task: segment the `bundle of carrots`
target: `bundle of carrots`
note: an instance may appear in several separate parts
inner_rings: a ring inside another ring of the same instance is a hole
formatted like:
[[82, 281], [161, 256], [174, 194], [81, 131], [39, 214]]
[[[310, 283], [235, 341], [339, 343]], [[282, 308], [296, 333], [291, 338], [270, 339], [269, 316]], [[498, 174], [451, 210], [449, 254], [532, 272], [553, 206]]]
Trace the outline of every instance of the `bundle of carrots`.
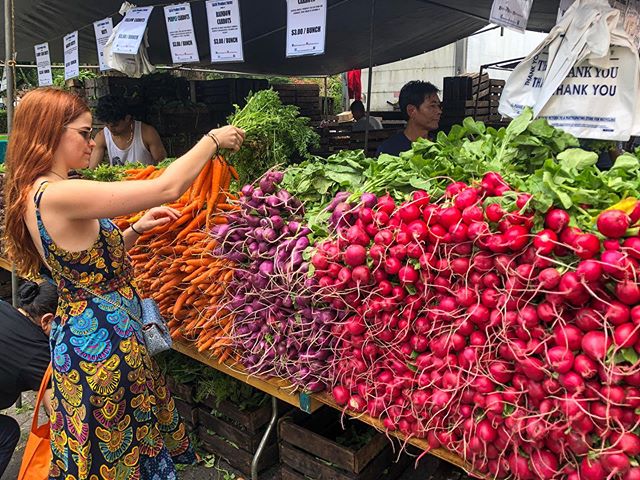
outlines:
[[[232, 354], [230, 334], [233, 321], [228, 311], [218, 306], [223, 304], [222, 297], [233, 274], [232, 264], [226, 260], [213, 257], [212, 251], [216, 244], [209, 234], [209, 228], [213, 225], [227, 222], [225, 213], [236, 208], [228, 202], [237, 198], [228, 191], [232, 177], [237, 178], [236, 170], [221, 157], [217, 157], [205, 167], [189, 189], [175, 203], [168, 205], [180, 211], [181, 215], [178, 220], [154, 229], [142, 235], [130, 251], [139, 287], [144, 294], [156, 300], [163, 315], [167, 320], [173, 338], [182, 338], [194, 341], [199, 351], [208, 351], [222, 363]], [[150, 179], [161, 175], [164, 170], [150, 166], [142, 169], [135, 169], [125, 172], [130, 180]], [[116, 219], [118, 225], [122, 230], [139, 219], [142, 212], [129, 217]]]

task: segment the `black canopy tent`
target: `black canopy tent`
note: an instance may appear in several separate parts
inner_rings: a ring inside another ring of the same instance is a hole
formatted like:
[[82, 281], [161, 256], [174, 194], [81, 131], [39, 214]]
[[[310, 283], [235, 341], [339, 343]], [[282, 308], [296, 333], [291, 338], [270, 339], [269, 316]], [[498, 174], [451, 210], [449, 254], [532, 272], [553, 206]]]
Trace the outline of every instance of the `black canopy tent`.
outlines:
[[[286, 59], [285, 54], [286, 24], [286, 0], [240, 0], [245, 59], [243, 63], [217, 63], [212, 66], [217, 70], [262, 74], [301, 75], [328, 75], [369, 66], [371, 0], [328, 0], [326, 47], [324, 55]], [[372, 26], [375, 33], [371, 58], [373, 65], [387, 63], [436, 49], [472, 34], [487, 24], [493, 0], [376, 0]], [[117, 23], [121, 18], [118, 12], [122, 0], [104, 0], [89, 2], [85, 0], [14, 0], [14, 25], [17, 60], [21, 62], [34, 61], [34, 45], [48, 41], [52, 62], [59, 63], [63, 60], [62, 36], [79, 29], [79, 57], [82, 64], [97, 64], [97, 59], [93, 22], [109, 16]], [[149, 23], [150, 61], [155, 64], [172, 64], [162, 6], [180, 1], [140, 0], [134, 3], [139, 6], [156, 5]], [[191, 1], [201, 65], [210, 65], [209, 41], [204, 0]], [[535, 0], [528, 26], [531, 30], [548, 31], [555, 23], [559, 0]]]

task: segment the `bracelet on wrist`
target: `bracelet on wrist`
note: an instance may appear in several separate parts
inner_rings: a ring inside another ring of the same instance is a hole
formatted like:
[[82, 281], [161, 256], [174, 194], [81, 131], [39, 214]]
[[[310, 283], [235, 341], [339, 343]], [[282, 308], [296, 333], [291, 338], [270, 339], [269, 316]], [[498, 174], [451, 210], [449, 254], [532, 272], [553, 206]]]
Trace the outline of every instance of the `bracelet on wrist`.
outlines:
[[142, 235], [143, 234], [134, 228], [134, 224], [131, 224], [130, 226], [131, 230], [139, 236], [140, 236]]
[[218, 153], [220, 149], [220, 145], [219, 141], [214, 133], [210, 131], [204, 136], [208, 137], [213, 140], [216, 146], [216, 154]]

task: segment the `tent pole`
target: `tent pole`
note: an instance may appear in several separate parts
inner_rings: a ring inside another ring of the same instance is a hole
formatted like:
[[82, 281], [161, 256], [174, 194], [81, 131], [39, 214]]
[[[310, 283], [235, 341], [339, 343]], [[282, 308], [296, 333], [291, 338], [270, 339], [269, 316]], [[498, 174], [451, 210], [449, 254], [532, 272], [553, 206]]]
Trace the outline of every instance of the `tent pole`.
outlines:
[[374, 34], [375, 0], [371, 0], [370, 29], [369, 61], [368, 70], [367, 101], [365, 118], [366, 118], [364, 142], [364, 149], [365, 155], [368, 155], [368, 144], [370, 124], [369, 120], [371, 100], [372, 80], [373, 56]]
[[[14, 47], [13, 14], [13, 0], [4, 0], [5, 40], [5, 68], [7, 84], [7, 102], [6, 106], [7, 122], [7, 134], [11, 133], [15, 100], [15, 70]], [[12, 302], [15, 307], [17, 304], [17, 278], [15, 268], [12, 267], [11, 277], [12, 291]]]
[[[15, 91], [14, 87], [15, 83], [14, 36], [13, 25], [13, 0], [4, 0], [5, 40], [5, 67], [7, 86], [7, 100], [6, 104], [7, 126], [7, 134], [10, 134], [12, 127], [15, 98]], [[12, 264], [11, 276], [12, 298], [12, 303], [15, 308], [18, 302], [17, 296], [18, 280], [14, 264]], [[17, 409], [22, 407], [22, 398], [20, 394], [15, 404]]]

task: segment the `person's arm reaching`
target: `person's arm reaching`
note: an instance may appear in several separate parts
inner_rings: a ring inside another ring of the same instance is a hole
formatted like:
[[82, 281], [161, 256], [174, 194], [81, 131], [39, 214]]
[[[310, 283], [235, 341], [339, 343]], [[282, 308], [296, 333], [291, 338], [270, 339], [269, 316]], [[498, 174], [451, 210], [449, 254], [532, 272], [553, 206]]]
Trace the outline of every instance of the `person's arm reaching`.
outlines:
[[126, 251], [127, 250], [131, 249], [139, 237], [139, 236], [156, 227], [166, 224], [179, 218], [180, 212], [172, 208], [163, 206], [150, 209], [136, 222], [130, 227], [123, 231], [123, 237]]
[[[217, 145], [214, 139], [205, 135], [193, 148], [166, 168], [163, 174], [153, 180], [127, 181], [113, 182], [109, 183], [75, 179], [63, 182], [52, 182], [47, 189], [47, 204], [60, 215], [70, 220], [112, 218], [151, 208], [175, 200], [187, 190], [204, 167], [217, 152]], [[244, 131], [232, 126], [227, 126], [209, 132], [215, 136], [221, 148], [237, 151], [244, 140]], [[92, 199], [88, 203], [85, 199]]]

